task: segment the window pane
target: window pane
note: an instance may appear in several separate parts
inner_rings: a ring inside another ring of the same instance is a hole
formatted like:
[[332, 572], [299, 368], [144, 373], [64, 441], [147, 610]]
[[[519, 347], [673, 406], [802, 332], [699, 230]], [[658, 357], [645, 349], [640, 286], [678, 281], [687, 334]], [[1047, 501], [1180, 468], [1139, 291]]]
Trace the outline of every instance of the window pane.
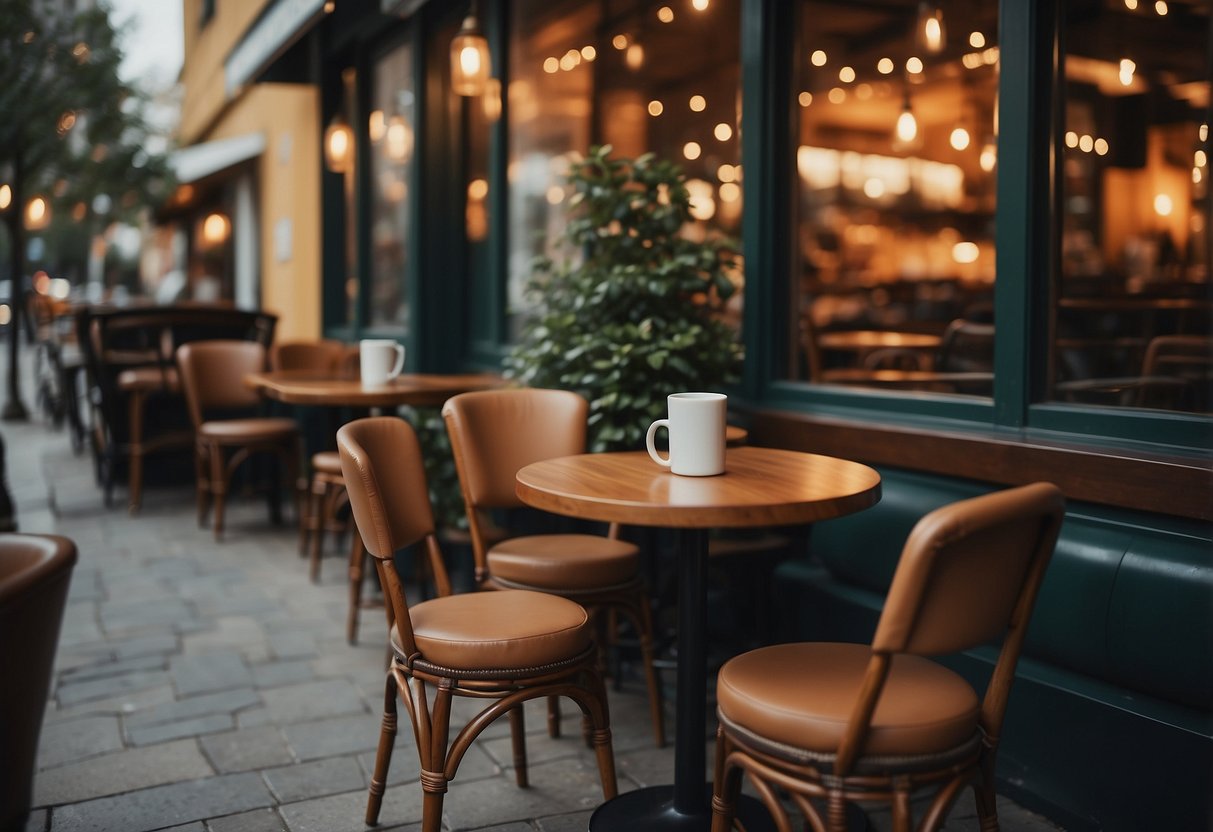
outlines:
[[[510, 221], [509, 304], [512, 338], [529, 303], [523, 292], [535, 254], [552, 254], [564, 225], [567, 207], [563, 179], [569, 160], [595, 143], [611, 145], [618, 156], [634, 157], [647, 152], [678, 162], [688, 177], [696, 219], [685, 231], [691, 236], [740, 235], [742, 176], [740, 165], [740, 0], [701, 0], [664, 5], [643, 0], [615, 0], [594, 4], [553, 0], [523, 0], [512, 5], [510, 109]], [[741, 291], [730, 299], [727, 314], [736, 323], [740, 321]]]
[[406, 293], [409, 243], [409, 233], [412, 227], [409, 192], [412, 184], [415, 118], [415, 85], [412, 48], [406, 43], [384, 56], [375, 67], [371, 101], [372, 112], [369, 127], [371, 143], [370, 175], [371, 179], [371, 240], [369, 325], [409, 331], [409, 310]]
[[1061, 259], [1053, 356], [1054, 399], [1076, 403], [1209, 412], [1213, 359], [1211, 332], [1208, 134], [1210, 43], [1209, 1], [1070, 2], [1064, 24], [1064, 125], [1056, 152], [1061, 211]]
[[800, 4], [795, 92], [797, 220], [787, 362], [791, 378], [862, 386], [990, 396], [992, 391], [996, 100], [998, 67], [997, 4], [920, 3], [914, 0], [854, 5], [807, 1]]

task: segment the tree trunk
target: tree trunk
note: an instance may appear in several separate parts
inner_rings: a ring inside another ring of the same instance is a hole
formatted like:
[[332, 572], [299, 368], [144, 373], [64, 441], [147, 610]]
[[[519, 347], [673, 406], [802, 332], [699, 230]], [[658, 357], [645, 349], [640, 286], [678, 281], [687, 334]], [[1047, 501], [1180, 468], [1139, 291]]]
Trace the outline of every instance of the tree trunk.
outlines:
[[10, 247], [10, 316], [8, 336], [9, 349], [7, 398], [0, 416], [5, 421], [28, 421], [29, 412], [21, 400], [19, 367], [20, 331], [25, 301], [23, 265], [24, 261], [23, 192], [20, 171], [20, 159], [16, 158], [14, 166], [14, 173], [11, 188], [12, 197], [11, 208], [5, 219], [8, 228]]

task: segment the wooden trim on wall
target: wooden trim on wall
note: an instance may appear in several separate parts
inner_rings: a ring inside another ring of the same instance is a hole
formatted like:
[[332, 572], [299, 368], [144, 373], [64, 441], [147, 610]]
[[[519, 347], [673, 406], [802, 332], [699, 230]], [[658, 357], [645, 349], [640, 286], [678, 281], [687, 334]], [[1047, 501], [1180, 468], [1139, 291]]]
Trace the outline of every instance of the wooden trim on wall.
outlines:
[[757, 410], [750, 414], [751, 443], [843, 457], [876, 466], [886, 466], [1011, 486], [1042, 480], [1054, 482], [1072, 500], [1213, 522], [1213, 471], [1208, 460], [1175, 456], [1129, 454], [1122, 450], [973, 433], [959, 433], [790, 412]]

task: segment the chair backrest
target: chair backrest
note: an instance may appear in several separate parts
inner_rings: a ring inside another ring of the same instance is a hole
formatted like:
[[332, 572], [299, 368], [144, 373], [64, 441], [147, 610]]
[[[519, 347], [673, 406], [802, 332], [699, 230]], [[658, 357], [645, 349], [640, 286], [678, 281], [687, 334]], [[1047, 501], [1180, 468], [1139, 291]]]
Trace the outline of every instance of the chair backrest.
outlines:
[[905, 543], [872, 644], [874, 650], [931, 655], [954, 652], [994, 641], [1016, 622], [1014, 614], [1027, 596], [1030, 607], [1059, 532], [1065, 502], [1058, 487], [1048, 483], [1037, 483], [951, 503], [928, 514], [917, 523]]
[[375, 559], [405, 655], [416, 653], [406, 599], [392, 556], [398, 550], [424, 540], [438, 597], [451, 594], [450, 580], [437, 541], [420, 443], [412, 426], [398, 417], [370, 417], [347, 423], [337, 431], [337, 441], [343, 476], [355, 524], [366, 549]]
[[988, 372], [994, 370], [994, 338], [995, 328], [993, 324], [976, 322], [963, 319], [952, 320], [941, 337], [937, 365], [937, 369], [942, 372]]
[[454, 396], [445, 403], [443, 411], [459, 478], [469, 510], [518, 507], [522, 505], [515, 492], [515, 478], [518, 470], [530, 463], [585, 452], [588, 404], [579, 394], [563, 390], [522, 388], [473, 392]]
[[270, 360], [271, 368], [276, 371], [303, 370], [335, 371], [347, 354], [348, 346], [341, 341], [326, 339], [316, 341], [303, 341], [276, 343], [271, 347]]
[[0, 634], [0, 674], [8, 681], [0, 686], [0, 803], [0, 829], [24, 828], [17, 823], [29, 808], [38, 740], [49, 689], [53, 662], [72, 569], [77, 559], [76, 546], [66, 538], [46, 535], [0, 534]]
[[246, 374], [265, 370], [266, 350], [260, 343], [248, 341], [214, 340], [185, 344], [176, 353], [181, 376], [181, 382], [192, 421], [197, 429], [212, 411], [231, 411], [255, 407], [260, 402], [257, 392], [244, 384]]

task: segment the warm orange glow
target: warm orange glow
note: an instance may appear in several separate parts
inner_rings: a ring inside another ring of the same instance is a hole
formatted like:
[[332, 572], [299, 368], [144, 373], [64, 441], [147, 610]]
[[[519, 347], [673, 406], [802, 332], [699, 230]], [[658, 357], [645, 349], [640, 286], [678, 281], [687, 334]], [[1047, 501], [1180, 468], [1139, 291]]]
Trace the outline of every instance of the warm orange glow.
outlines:
[[701, 95], [695, 94], [689, 100], [689, 108], [695, 112], [703, 112], [706, 108], [706, 99]]
[[798, 100], [801, 107], [807, 107], [811, 105], [813, 98], [812, 94], [807, 91], [801, 91], [798, 96]]
[[657, 14], [658, 19], [663, 23], [671, 23], [674, 19], [674, 12], [669, 6], [663, 6], [658, 9]]
[[25, 215], [25, 225], [28, 230], [40, 230], [46, 227], [50, 220], [51, 213], [49, 204], [42, 196], [32, 198], [27, 205]]
[[818, 67], [823, 66], [827, 63], [827, 54], [822, 50], [818, 49], [813, 52], [810, 57], [810, 60], [813, 65]]
[[1157, 194], [1154, 199], [1154, 211], [1161, 217], [1166, 217], [1172, 214], [1174, 206], [1172, 198], [1166, 194]]
[[6, 210], [11, 205], [12, 199], [12, 192], [11, 188], [8, 184], [0, 185], [0, 210]]
[[950, 139], [950, 144], [952, 148], [958, 151], [963, 151], [969, 146], [971, 139], [970, 135], [966, 129], [962, 127], [957, 127], [951, 132]]
[[715, 125], [714, 133], [715, 138], [720, 141], [727, 141], [732, 138], [733, 132], [732, 127], [726, 123], [722, 122]]
[[468, 198], [473, 201], [481, 201], [487, 196], [489, 188], [487, 180], [482, 178], [478, 178], [471, 181], [468, 186]]
[[647, 110], [652, 117], [660, 116], [664, 110], [664, 106], [662, 102], [658, 100], [652, 100], [648, 103]]
[[370, 114], [368, 123], [369, 136], [372, 142], [379, 142], [384, 136], [386, 132], [386, 120], [383, 110], [375, 110]]
[[560, 60], [554, 57], [547, 57], [543, 64], [544, 73], [553, 74], [560, 70]]
[[224, 215], [216, 212], [210, 214], [205, 218], [202, 228], [202, 241], [210, 246], [218, 246], [228, 239], [230, 231], [230, 220]]
[[685, 144], [683, 148], [683, 154], [685, 158], [692, 161], [699, 158], [702, 152], [699, 143], [691, 141]]
[[880, 59], [877, 64], [877, 69], [880, 74], [888, 75], [894, 71], [895, 65], [893, 61], [889, 58], [885, 57]]
[[839, 71], [839, 80], [844, 83], [850, 83], [854, 81], [856, 77], [855, 70], [849, 66], [844, 66]]

